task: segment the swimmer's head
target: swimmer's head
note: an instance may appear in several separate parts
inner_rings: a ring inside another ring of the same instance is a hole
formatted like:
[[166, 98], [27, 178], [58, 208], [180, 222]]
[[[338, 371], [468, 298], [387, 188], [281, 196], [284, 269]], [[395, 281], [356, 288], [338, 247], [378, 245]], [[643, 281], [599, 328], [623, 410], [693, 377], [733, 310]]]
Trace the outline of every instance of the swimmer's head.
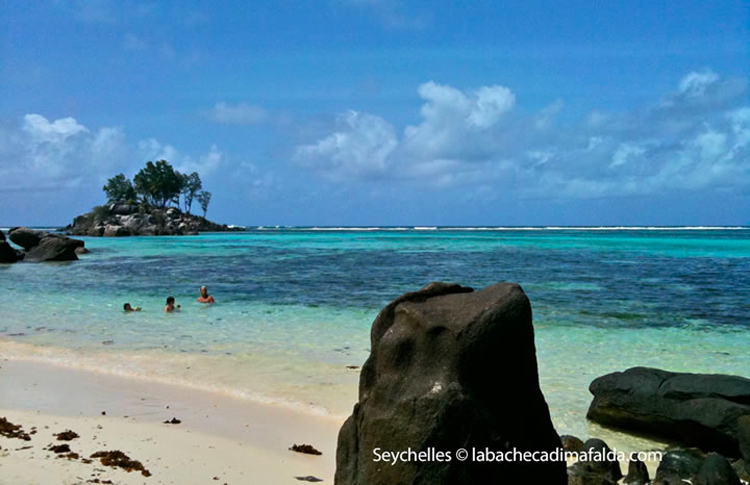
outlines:
[[169, 305], [173, 305], [175, 302], [175, 298], [173, 296], [169, 296], [166, 301], [166, 304]]

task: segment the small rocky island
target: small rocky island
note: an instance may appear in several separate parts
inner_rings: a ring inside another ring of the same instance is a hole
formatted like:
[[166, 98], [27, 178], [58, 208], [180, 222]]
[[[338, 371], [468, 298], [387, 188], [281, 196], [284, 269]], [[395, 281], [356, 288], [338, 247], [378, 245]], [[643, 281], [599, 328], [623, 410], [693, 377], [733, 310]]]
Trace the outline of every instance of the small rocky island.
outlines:
[[113, 203], [104, 206], [100, 206], [88, 213], [76, 217], [71, 225], [64, 227], [65, 231], [77, 236], [110, 237], [135, 236], [190, 235], [196, 235], [200, 232], [217, 232], [243, 230], [241, 228], [231, 227], [212, 222], [202, 217], [183, 212], [179, 209], [174, 207], [164, 208], [156, 208], [141, 204]]
[[[121, 173], [109, 179], [103, 190], [107, 196], [107, 204], [95, 207], [91, 212], [76, 217], [71, 224], [63, 229], [73, 235], [99, 237], [182, 235], [195, 235], [202, 231], [215, 232], [243, 230], [243, 228], [218, 224], [207, 220], [205, 216], [211, 200], [211, 193], [202, 189], [202, 182], [198, 173], [183, 174], [175, 170], [166, 160], [160, 160], [155, 163], [150, 161], [135, 176], [132, 182]], [[190, 214], [194, 200], [199, 204], [203, 212], [203, 216]]]

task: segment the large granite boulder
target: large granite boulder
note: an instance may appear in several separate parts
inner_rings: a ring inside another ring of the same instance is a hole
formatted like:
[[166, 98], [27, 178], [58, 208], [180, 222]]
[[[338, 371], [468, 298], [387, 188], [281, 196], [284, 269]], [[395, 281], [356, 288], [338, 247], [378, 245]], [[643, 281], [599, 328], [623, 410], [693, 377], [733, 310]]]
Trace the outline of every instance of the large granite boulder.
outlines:
[[11, 229], [9, 232], [9, 237], [11, 241], [22, 248], [27, 251], [36, 246], [40, 243], [42, 238], [47, 234], [43, 231], [31, 229], [24, 227], [17, 227]]
[[594, 397], [587, 414], [588, 419], [602, 424], [677, 440], [707, 451], [714, 451], [729, 457], [740, 457], [740, 435], [746, 421], [739, 419], [750, 414], [750, 380], [739, 376], [674, 373], [652, 368], [638, 367], [596, 378], [589, 387]]
[[[562, 445], [551, 421], [548, 407], [539, 386], [530, 303], [519, 285], [501, 283], [476, 292], [470, 288], [433, 282], [417, 292], [406, 293], [389, 304], [379, 314], [371, 327], [371, 353], [361, 370], [358, 403], [340, 430], [337, 449], [335, 483], [339, 485], [492, 483], [497, 484], [536, 483], [550, 485], [567, 484], [565, 461], [534, 462], [518, 460], [480, 461], [491, 456], [487, 452], [552, 452]], [[415, 454], [401, 456], [409, 460], [391, 464], [383, 452], [410, 452]], [[461, 461], [457, 453], [460, 448], [469, 451], [468, 460]]]
[[25, 261], [37, 262], [50, 261], [74, 261], [79, 259], [76, 253], [76, 248], [85, 246], [83, 241], [54, 234], [47, 234], [38, 244], [26, 252]]

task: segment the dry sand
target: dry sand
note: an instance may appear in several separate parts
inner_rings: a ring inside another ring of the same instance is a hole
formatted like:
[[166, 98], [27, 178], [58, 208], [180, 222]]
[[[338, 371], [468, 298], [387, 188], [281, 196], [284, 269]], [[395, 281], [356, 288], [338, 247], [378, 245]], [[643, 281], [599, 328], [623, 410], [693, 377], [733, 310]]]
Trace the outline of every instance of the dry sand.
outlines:
[[[336, 438], [341, 420], [180, 387], [21, 361], [0, 361], [0, 414], [27, 432], [36, 429], [29, 442], [0, 436], [0, 485], [45, 484], [82, 484], [95, 479], [121, 484], [302, 484], [295, 476], [314, 476], [329, 484], [333, 482]], [[138, 471], [131, 472], [104, 466], [97, 460], [87, 464], [80, 459], [102, 450], [122, 450], [132, 459], [140, 461], [152, 476], [146, 478]], [[59, 457], [45, 447], [67, 443], [81, 458], [71, 460]], [[287, 450], [295, 443], [308, 443], [324, 453], [320, 456], [304, 455]], [[68, 429], [75, 431], [81, 436], [68, 442], [55, 440], [54, 434]], [[181, 424], [163, 424], [173, 418], [181, 420]]]

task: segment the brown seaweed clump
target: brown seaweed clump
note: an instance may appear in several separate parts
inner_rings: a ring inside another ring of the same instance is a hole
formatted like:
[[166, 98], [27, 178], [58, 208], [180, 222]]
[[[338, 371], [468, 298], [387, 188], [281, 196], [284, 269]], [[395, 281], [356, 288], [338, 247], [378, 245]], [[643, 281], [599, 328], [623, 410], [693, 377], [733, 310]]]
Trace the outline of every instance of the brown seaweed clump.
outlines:
[[302, 445], [293, 444], [293, 446], [289, 448], [289, 450], [305, 454], [316, 455], [322, 455], [322, 452], [316, 449], [312, 445], [306, 444], [300, 444]]
[[57, 454], [64, 453], [70, 453], [71, 451], [70, 446], [67, 444], [62, 444], [60, 445], [50, 445], [47, 449]]
[[54, 434], [53, 436], [56, 436], [58, 441], [70, 441], [74, 439], [79, 437], [79, 435], [75, 432], [71, 430], [67, 430], [62, 432]]
[[17, 438], [26, 441], [30, 441], [31, 439], [30, 435], [22, 430], [22, 426], [14, 424], [9, 421], [4, 417], [0, 417], [0, 435], [9, 438]]
[[128, 472], [135, 471], [140, 471], [143, 476], [150, 477], [151, 473], [146, 469], [140, 461], [130, 459], [126, 454], [118, 450], [112, 451], [98, 451], [91, 455], [91, 458], [99, 458], [102, 465], [106, 466], [122, 468]]

